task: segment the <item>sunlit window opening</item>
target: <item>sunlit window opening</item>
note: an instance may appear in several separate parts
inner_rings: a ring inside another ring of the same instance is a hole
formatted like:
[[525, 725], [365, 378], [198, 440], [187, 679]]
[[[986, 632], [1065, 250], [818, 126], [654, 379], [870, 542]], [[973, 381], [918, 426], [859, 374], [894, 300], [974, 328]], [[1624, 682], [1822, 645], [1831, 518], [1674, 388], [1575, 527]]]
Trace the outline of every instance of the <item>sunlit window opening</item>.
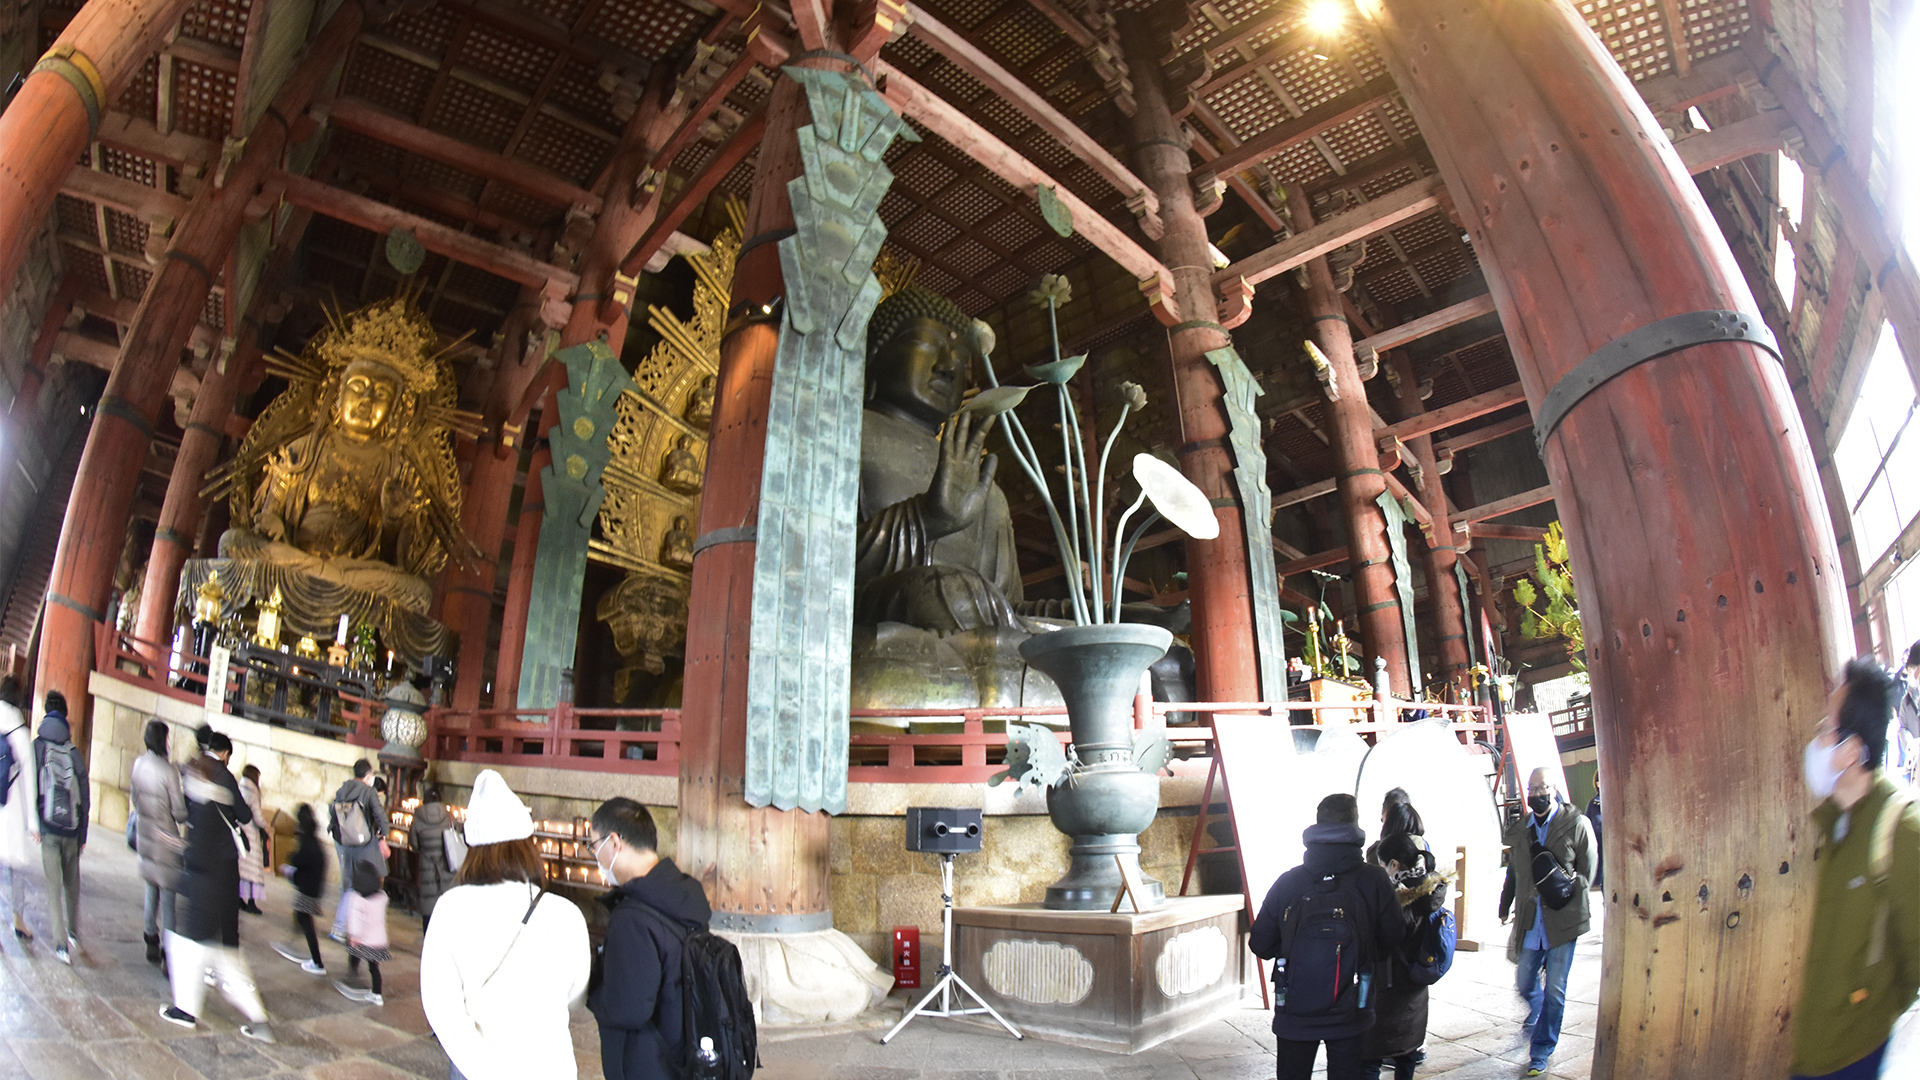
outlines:
[[1915, 388], [1891, 326], [1883, 324], [1855, 405], [1835, 450], [1835, 464], [1847, 499], [1862, 566], [1870, 566], [1890, 548], [1904, 526], [1920, 508], [1920, 433], [1912, 430], [1916, 401]]
[[1785, 153], [1778, 153], [1778, 199], [1786, 220], [1776, 224], [1774, 279], [1781, 296], [1790, 308], [1795, 301], [1796, 264], [1790, 231], [1799, 227], [1803, 219], [1804, 175], [1797, 163]]

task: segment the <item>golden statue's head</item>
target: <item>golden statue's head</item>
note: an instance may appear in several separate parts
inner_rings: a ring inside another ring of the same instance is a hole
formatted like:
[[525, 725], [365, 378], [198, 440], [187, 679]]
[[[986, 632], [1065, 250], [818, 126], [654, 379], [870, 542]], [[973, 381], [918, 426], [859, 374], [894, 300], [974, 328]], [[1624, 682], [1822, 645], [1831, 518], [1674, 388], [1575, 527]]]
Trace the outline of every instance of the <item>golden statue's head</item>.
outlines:
[[369, 306], [335, 320], [331, 330], [311, 347], [325, 369], [333, 398], [328, 413], [335, 429], [351, 441], [381, 440], [414, 427], [420, 401], [440, 398], [446, 367], [439, 358], [438, 337], [431, 324], [407, 296], [398, 296]]
[[387, 423], [400, 399], [404, 386], [401, 374], [384, 363], [369, 359], [351, 361], [341, 376], [334, 411], [335, 426], [345, 436], [356, 441], [369, 441], [386, 437]]

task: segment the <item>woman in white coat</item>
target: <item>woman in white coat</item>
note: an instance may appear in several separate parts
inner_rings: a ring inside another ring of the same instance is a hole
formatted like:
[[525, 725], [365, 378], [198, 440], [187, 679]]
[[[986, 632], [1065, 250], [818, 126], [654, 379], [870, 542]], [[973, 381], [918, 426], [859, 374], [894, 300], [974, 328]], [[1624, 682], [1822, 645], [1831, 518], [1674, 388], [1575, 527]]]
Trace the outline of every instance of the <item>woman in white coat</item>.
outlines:
[[0, 778], [7, 791], [6, 803], [0, 806], [0, 868], [4, 869], [9, 880], [10, 911], [15, 935], [26, 942], [33, 939], [22, 913], [23, 869], [41, 870], [40, 846], [29, 836], [37, 824], [37, 790], [31, 734], [20, 707], [23, 697], [19, 680], [10, 675], [0, 680], [0, 731], [9, 746], [13, 763], [12, 775]]
[[575, 1080], [578, 1074], [569, 1028], [569, 1009], [584, 996], [590, 973], [590, 948], [584, 916], [569, 899], [545, 892], [543, 871], [529, 811], [495, 770], [484, 770], [477, 777], [464, 821], [469, 851], [452, 888], [439, 898], [422, 946], [419, 975], [421, 1005], [452, 1066], [451, 1080]]

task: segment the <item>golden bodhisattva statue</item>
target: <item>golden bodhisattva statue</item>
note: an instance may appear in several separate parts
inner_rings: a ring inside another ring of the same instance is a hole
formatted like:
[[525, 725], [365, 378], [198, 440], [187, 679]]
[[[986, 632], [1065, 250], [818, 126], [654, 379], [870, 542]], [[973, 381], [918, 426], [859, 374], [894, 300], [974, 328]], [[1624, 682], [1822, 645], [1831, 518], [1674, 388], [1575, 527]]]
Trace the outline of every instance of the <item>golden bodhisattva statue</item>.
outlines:
[[713, 414], [717, 391], [717, 378], [707, 374], [691, 393], [685, 410], [684, 417], [688, 423], [704, 430], [709, 427]]
[[671, 490], [685, 494], [696, 494], [700, 492], [703, 482], [703, 471], [698, 459], [692, 451], [693, 440], [691, 435], [681, 434], [665, 459], [661, 473], [661, 484]]
[[450, 554], [471, 549], [460, 528], [461, 493], [451, 446], [451, 432], [471, 429], [479, 418], [457, 410], [454, 376], [434, 329], [408, 297], [395, 297], [340, 317], [298, 357], [280, 354], [269, 367], [291, 383], [253, 427], [233, 459], [214, 473], [210, 491], [231, 495], [234, 526], [219, 541], [220, 556], [238, 560], [264, 560], [386, 598], [405, 610], [424, 613], [432, 600], [429, 578], [443, 567]]

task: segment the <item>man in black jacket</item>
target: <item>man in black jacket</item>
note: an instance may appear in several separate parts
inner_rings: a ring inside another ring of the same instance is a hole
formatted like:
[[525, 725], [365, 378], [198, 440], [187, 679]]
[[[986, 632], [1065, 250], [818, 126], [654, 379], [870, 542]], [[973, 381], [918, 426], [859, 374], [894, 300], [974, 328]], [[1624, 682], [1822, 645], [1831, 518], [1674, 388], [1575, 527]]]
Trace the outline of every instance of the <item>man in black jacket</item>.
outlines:
[[683, 1003], [680, 982], [682, 947], [688, 931], [707, 925], [712, 912], [701, 885], [657, 853], [657, 828], [645, 807], [627, 797], [606, 801], [592, 817], [593, 856], [615, 889], [603, 899], [611, 912], [588, 1003], [599, 1025], [603, 1074], [609, 1080], [671, 1080], [682, 1057]]
[[1307, 926], [1295, 913], [1315, 905], [1312, 898], [1342, 889], [1358, 895], [1358, 912], [1347, 913], [1359, 943], [1359, 961], [1345, 968], [1358, 978], [1342, 976], [1336, 1004], [1313, 1015], [1302, 1015], [1302, 993], [1290, 993], [1285, 1004], [1277, 996], [1273, 1030], [1277, 1038], [1277, 1080], [1310, 1080], [1320, 1041], [1327, 1043], [1327, 1080], [1360, 1080], [1363, 1066], [1363, 1035], [1375, 1021], [1376, 969], [1405, 939], [1409, 920], [1396, 897], [1392, 881], [1381, 867], [1365, 863], [1361, 855], [1366, 833], [1359, 827], [1357, 803], [1352, 795], [1338, 794], [1324, 798], [1317, 808], [1317, 823], [1303, 832], [1304, 864], [1281, 875], [1267, 894], [1251, 930], [1250, 947], [1259, 958], [1288, 960], [1291, 968], [1301, 964], [1296, 945]]

